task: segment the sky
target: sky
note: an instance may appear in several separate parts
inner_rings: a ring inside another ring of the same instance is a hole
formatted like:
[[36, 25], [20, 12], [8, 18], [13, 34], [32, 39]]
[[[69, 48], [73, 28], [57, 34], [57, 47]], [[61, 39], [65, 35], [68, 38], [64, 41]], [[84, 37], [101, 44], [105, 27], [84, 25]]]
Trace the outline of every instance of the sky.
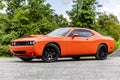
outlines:
[[[49, 2], [51, 4], [51, 8], [55, 10], [55, 14], [56, 13], [60, 15], [61, 14], [66, 18], [69, 20], [68, 15], [67, 16], [66, 11], [70, 11], [72, 8], [73, 3], [71, 2], [74, 0], [46, 0], [48, 4]], [[117, 16], [117, 17], [120, 22], [120, 0], [98, 0], [100, 5], [101, 3], [102, 5], [103, 6], [99, 9], [101, 13], [102, 12], [106, 12], [108, 14], [112, 13], [113, 14], [116, 16]]]
[[70, 21], [68, 15], [67, 16], [66, 11], [70, 11], [72, 8], [73, 3], [72, 0], [46, 0], [48, 4], [49, 2], [51, 4], [51, 8], [55, 10], [55, 14], [56, 13], [60, 15], [62, 14], [65, 18], [67, 18], [68, 21]]

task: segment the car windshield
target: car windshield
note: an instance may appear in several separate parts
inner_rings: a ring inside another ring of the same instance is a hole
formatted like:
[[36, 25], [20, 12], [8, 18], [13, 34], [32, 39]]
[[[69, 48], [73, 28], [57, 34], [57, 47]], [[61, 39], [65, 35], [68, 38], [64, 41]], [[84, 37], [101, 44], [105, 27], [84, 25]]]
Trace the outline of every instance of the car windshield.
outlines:
[[60, 28], [58, 29], [57, 29], [47, 34], [46, 36], [64, 36], [69, 32], [70, 28]]

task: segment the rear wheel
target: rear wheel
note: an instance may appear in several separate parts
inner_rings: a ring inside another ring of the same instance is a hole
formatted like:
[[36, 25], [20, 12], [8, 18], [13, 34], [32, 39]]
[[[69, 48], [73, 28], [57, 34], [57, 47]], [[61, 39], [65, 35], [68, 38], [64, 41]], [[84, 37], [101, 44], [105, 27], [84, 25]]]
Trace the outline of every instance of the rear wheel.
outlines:
[[80, 58], [80, 56], [73, 56], [72, 59], [77, 60], [81, 59]]
[[48, 44], [45, 48], [42, 56], [42, 60], [46, 62], [52, 62], [56, 61], [59, 57], [60, 53], [59, 47], [56, 45], [52, 43]]
[[28, 62], [32, 60], [34, 58], [19, 58], [23, 61], [24, 61]]
[[95, 58], [99, 60], [103, 60], [107, 59], [108, 51], [107, 46], [103, 44], [101, 44], [98, 48], [97, 52], [95, 57], [97, 57]]

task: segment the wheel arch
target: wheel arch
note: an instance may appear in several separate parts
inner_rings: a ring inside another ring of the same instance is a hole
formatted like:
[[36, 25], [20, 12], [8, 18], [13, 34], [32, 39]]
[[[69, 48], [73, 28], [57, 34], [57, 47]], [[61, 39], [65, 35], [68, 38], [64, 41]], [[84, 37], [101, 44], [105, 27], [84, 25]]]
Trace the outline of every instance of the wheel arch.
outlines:
[[108, 52], [108, 45], [105, 43], [101, 43], [97, 46], [99, 47], [101, 45], [105, 45], [106, 47]]
[[47, 43], [44, 47], [43, 51], [44, 53], [45, 48], [47, 45], [52, 43], [53, 44], [57, 45], [60, 51], [60, 56], [61, 54], [61, 49], [60, 45], [56, 42], [51, 42]]
[[[105, 60], [107, 57], [108, 51], [108, 47], [106, 43], [102, 43], [100, 44], [99, 44], [97, 49], [96, 54], [95, 56], [97, 60]], [[102, 53], [99, 51], [102, 50]], [[104, 52], [103, 53], [103, 51], [104, 51]]]

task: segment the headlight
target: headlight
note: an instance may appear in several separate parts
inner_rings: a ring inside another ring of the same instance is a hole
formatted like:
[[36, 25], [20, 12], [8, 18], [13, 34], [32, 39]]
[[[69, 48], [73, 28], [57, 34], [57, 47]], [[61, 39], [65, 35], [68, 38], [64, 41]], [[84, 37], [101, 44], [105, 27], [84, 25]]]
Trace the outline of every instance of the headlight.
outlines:
[[30, 45], [34, 45], [36, 43], [34, 41], [30, 41], [29, 44]]
[[16, 42], [11, 42], [11, 46], [15, 46], [16, 44]]

